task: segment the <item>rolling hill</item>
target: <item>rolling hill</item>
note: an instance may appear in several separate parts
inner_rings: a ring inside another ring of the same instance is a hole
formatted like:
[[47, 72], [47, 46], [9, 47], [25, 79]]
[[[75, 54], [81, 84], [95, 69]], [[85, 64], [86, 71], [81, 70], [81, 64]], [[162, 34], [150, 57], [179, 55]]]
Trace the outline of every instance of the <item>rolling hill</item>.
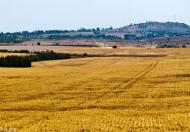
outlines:
[[[0, 43], [18, 43], [26, 41], [37, 40], [37, 41], [44, 40], [74, 40], [87, 39], [106, 40], [113, 41], [111, 42], [126, 40], [124, 41], [145, 42], [154, 42], [158, 44], [164, 42], [164, 44], [170, 44], [170, 41], [168, 42], [168, 40], [175, 40], [177, 36], [177, 41], [181, 39], [180, 44], [184, 44], [190, 43], [190, 28], [187, 24], [175, 22], [167, 22], [163, 23], [159, 22], [145, 22], [147, 23], [133, 24], [124, 27], [116, 28], [106, 28], [102, 29], [98, 28], [96, 29], [90, 29], [82, 28], [78, 30], [55, 30], [39, 31], [29, 32], [27, 31], [11, 33], [0, 33]], [[167, 41], [159, 41], [160, 38], [165, 39], [167, 40]], [[179, 42], [174, 41], [174, 44], [178, 44]], [[169, 38], [172, 37], [171, 39]]]

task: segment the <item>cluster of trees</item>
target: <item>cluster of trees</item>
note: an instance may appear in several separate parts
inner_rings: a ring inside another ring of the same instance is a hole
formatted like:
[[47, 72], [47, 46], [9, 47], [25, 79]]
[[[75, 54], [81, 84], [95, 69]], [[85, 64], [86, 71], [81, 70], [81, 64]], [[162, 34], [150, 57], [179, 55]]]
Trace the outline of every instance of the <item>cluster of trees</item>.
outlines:
[[37, 61], [52, 60], [68, 59], [72, 58], [71, 57], [71, 55], [70, 54], [62, 53], [56, 53], [52, 51], [47, 51], [49, 52], [43, 52], [45, 53], [39, 52], [35, 52], [35, 55], [31, 55], [31, 57], [30, 55], [31, 61], [36, 62]]
[[187, 45], [183, 44], [183, 45], [178, 44], [180, 45], [176, 44], [169, 44], [171, 45], [167, 44], [169, 45], [165, 44], [164, 45], [160, 45], [159, 48], [187, 48]]
[[[94, 36], [88, 35], [86, 36], [81, 33], [85, 32], [89, 32], [95, 34], [97, 34], [101, 32], [112, 28], [108, 28], [104, 29], [105, 28], [100, 29], [99, 27], [95, 29], [90, 29], [82, 28], [78, 30], [48, 30], [46, 31], [40, 30], [32, 32], [26, 31], [21, 32], [7, 33], [0, 33], [0, 43], [18, 43], [29, 40], [34, 39], [47, 39], [52, 38], [57, 39], [55, 38], [71, 39], [73, 38], [72, 35], [73, 37], [72, 33], [78, 33], [82, 35], [76, 36], [76, 38], [103, 38], [107, 39], [107, 37]], [[75, 36], [74, 37], [75, 39]], [[109, 37], [108, 38], [109, 40]]]
[[[32, 66], [32, 62], [48, 60], [55, 60], [66, 59], [70, 59], [71, 57], [71, 55], [69, 54], [60, 53], [56, 53], [52, 51], [47, 51], [49, 52], [43, 52], [45, 53], [39, 52], [34, 53], [34, 55], [26, 56], [12, 56], [0, 57], [0, 67], [30, 67]], [[13, 53], [15, 53], [14, 50]]]
[[0, 49], [0, 52], [3, 53], [30, 53], [30, 51], [28, 50], [10, 50], [4, 49]]
[[5, 57], [0, 57], [0, 66], [3, 67], [31, 67], [31, 62], [32, 64], [30, 57], [28, 56], [7, 56]]
[[0, 42], [3, 43], [19, 43], [23, 41], [23, 39], [21, 39], [17, 36], [14, 34], [9, 33], [3, 34], [5, 33], [0, 33]]
[[[91, 29], [81, 28], [78, 30], [76, 31], [79, 32], [100, 32], [101, 30], [98, 26], [96, 29]], [[103, 30], [105, 29], [101, 29]]]
[[109, 35], [101, 34], [80, 34], [76, 35], [51, 35], [47, 37], [47, 39], [52, 40], [56, 40], [71, 39], [100, 39], [115, 40], [121, 40], [122, 38], [118, 36]]
[[124, 38], [126, 39], [124, 40], [129, 40], [134, 41], [132, 40], [136, 41], [134, 40], [140, 40], [154, 38], [149, 35], [143, 36], [138, 36], [134, 34], [125, 34]]
[[125, 34], [125, 37], [124, 35], [125, 40], [145, 40], [154, 38], [158, 37], [173, 36], [179, 36], [184, 34], [177, 33], [173, 33], [162, 31], [156, 31], [158, 32], [154, 32], [142, 33], [141, 35], [131, 34]]

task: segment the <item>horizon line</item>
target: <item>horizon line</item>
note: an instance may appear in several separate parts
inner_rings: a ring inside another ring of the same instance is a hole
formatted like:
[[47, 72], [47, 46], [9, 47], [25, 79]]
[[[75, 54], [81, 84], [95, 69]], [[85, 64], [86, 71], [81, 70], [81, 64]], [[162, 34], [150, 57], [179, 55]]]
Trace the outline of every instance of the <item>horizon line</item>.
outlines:
[[76, 31], [84, 28], [85, 29], [95, 29], [100, 28], [101, 30], [103, 29], [107, 29], [112, 28], [115, 29], [124, 27], [132, 25], [135, 25], [147, 23], [157, 23], [155, 22], [160, 23], [174, 23], [185, 24], [189, 26], [190, 28], [190, 25], [185, 22], [181, 22], [177, 21], [176, 22], [172, 21], [167, 21], [163, 22], [159, 21], [145, 21], [147, 22], [142, 22], [136, 23], [130, 22], [132, 23], [124, 26], [119, 27], [115, 27], [113, 28], [113, 26], [106, 27], [102, 27], [98, 26], [95, 28], [91, 28], [83, 27], [72, 29], [60, 29], [62, 28], [58, 29], [41, 29], [27, 30], [16, 31], [10, 32], [0, 32], [1, 33], [5, 34], [8, 33], [13, 33], [24, 32], [28, 32], [32, 33], [30, 32], [43, 31], [54, 31], [52, 30], [61, 31]]

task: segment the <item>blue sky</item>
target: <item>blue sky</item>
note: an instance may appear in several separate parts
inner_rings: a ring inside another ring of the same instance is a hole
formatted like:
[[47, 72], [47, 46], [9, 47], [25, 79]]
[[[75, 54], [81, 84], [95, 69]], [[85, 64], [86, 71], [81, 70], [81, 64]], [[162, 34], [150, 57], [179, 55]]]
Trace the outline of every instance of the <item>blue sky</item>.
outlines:
[[77, 29], [81, 27], [91, 28], [100, 27], [119, 27], [127, 25], [131, 23], [137, 23], [149, 21], [162, 21], [160, 22], [173, 21], [183, 22], [190, 25], [190, 0], [0, 0], [0, 32], [11, 32], [18, 31], [27, 30], [31, 31], [41, 29], [41, 30], [52, 29]]

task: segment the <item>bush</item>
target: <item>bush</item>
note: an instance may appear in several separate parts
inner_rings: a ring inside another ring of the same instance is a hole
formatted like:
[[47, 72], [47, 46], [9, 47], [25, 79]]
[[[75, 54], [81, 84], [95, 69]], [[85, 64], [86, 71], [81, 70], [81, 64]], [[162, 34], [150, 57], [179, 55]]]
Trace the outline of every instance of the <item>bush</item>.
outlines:
[[111, 47], [115, 49], [118, 47], [115, 45], [113, 46]]
[[186, 45], [182, 45], [182, 48], [187, 48], [187, 46]]
[[39, 42], [37, 42], [37, 45], [40, 46], [42, 44]]
[[86, 53], [84, 53], [83, 56], [86, 57], [89, 55]]

